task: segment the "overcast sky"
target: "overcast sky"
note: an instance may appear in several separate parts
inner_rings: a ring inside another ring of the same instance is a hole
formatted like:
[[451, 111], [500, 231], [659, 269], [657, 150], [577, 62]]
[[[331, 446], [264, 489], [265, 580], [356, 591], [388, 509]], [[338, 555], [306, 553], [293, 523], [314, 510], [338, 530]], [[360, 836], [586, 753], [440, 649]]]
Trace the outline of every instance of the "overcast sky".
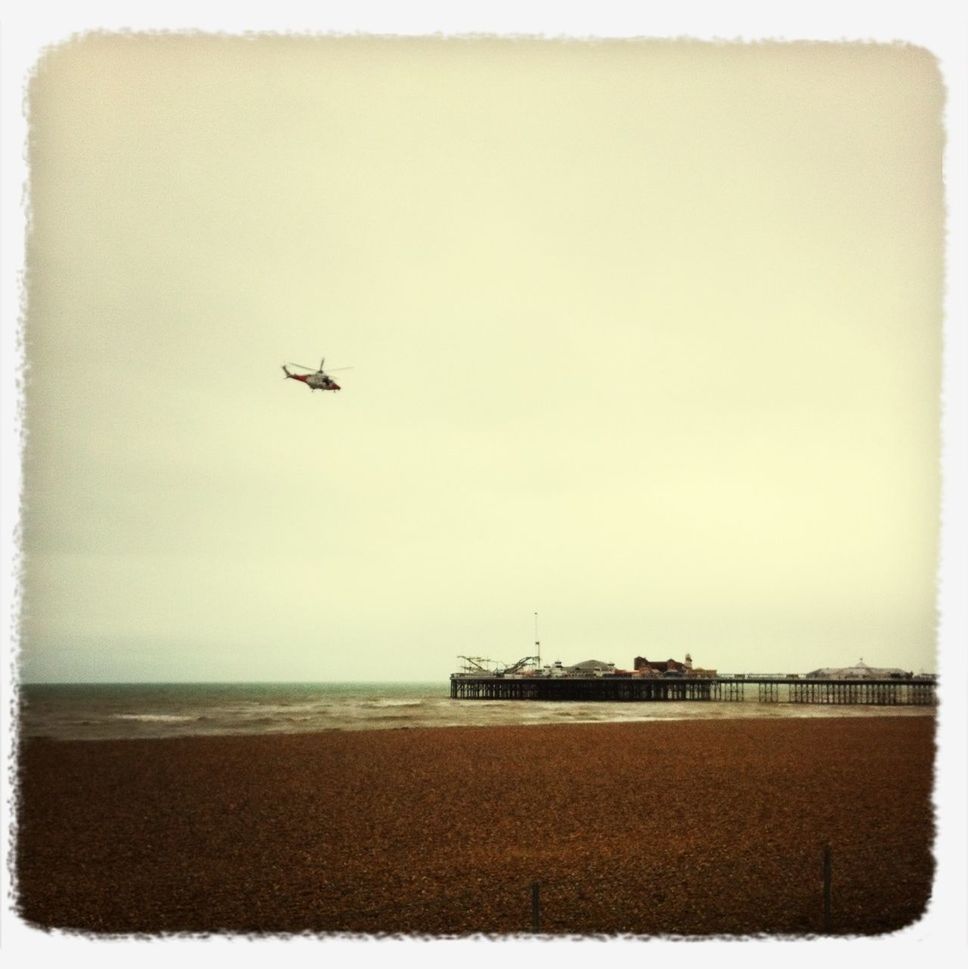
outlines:
[[[545, 660], [680, 658], [725, 671], [797, 672], [856, 663], [934, 671], [939, 513], [939, 442], [944, 211], [941, 179], [943, 87], [931, 54], [907, 45], [393, 39], [90, 34], [47, 52], [28, 89], [31, 232], [27, 248], [26, 416], [22, 673], [26, 680], [443, 680], [463, 653], [511, 662], [532, 652], [536, 610]], [[315, 363], [325, 355], [344, 388], [334, 395], [282, 380], [281, 362]]]

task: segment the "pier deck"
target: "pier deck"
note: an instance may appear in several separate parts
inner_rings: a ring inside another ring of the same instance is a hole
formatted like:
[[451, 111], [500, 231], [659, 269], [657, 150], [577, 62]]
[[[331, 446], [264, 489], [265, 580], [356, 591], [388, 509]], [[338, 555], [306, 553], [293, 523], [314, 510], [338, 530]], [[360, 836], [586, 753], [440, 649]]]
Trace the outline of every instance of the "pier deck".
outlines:
[[686, 677], [680, 678], [617, 676], [482, 676], [455, 673], [451, 678], [451, 698], [474, 700], [606, 701], [619, 702], [679, 701], [734, 702], [747, 700], [747, 687], [756, 689], [755, 701], [760, 702], [814, 704], [931, 705], [937, 704], [936, 681], [923, 679], [850, 679], [840, 680], [793, 677]]

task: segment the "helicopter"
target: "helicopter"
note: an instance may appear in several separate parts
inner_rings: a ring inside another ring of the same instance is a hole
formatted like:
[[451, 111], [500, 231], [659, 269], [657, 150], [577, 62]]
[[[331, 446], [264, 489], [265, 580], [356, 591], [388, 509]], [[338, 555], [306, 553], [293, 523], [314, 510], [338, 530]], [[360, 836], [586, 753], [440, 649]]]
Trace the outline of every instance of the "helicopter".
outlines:
[[[295, 363], [282, 364], [285, 378], [292, 379], [303, 382], [313, 391], [317, 389], [337, 391], [341, 389], [339, 384], [328, 375], [324, 370], [325, 356], [321, 360], [320, 367], [316, 369]], [[288, 368], [289, 366], [296, 367], [302, 370], [311, 371], [305, 374], [293, 374]], [[336, 369], [341, 370], [353, 369], [350, 367]]]

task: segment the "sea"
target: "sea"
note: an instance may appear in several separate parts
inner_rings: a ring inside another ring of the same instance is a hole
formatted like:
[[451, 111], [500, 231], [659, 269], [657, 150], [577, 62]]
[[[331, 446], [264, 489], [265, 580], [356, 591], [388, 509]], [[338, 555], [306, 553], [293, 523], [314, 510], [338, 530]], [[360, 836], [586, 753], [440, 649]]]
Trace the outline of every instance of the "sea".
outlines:
[[705, 701], [617, 702], [451, 700], [448, 681], [411, 683], [240, 683], [20, 684], [14, 703], [19, 736], [79, 740], [288, 733], [421, 728], [708, 719], [884, 716], [932, 716], [936, 708], [920, 706], [813, 705], [758, 702], [755, 688], [744, 701], [720, 702]]

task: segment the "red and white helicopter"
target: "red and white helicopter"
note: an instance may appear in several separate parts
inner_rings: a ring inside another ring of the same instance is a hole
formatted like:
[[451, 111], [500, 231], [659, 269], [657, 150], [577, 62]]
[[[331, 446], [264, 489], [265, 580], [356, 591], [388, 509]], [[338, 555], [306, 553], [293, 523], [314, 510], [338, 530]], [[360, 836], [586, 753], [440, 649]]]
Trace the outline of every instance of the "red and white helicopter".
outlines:
[[[316, 389], [337, 391], [341, 389], [339, 384], [322, 369], [326, 358], [322, 358], [319, 368], [315, 369], [294, 363], [281, 365], [286, 378], [301, 381], [315, 391]], [[293, 374], [288, 368], [289, 366], [296, 367], [302, 370], [311, 371], [305, 374]], [[342, 370], [352, 369], [352, 367], [336, 368]]]

